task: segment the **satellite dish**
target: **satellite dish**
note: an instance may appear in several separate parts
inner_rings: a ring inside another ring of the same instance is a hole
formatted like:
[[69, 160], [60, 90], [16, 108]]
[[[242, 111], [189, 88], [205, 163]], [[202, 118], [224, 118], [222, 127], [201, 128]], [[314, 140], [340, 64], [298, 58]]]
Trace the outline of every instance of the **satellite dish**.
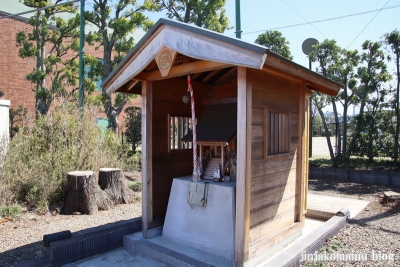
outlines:
[[304, 54], [308, 55], [312, 50], [312, 46], [318, 44], [319, 44], [318, 40], [317, 40], [313, 38], [309, 38], [305, 40], [302, 45], [302, 50]]

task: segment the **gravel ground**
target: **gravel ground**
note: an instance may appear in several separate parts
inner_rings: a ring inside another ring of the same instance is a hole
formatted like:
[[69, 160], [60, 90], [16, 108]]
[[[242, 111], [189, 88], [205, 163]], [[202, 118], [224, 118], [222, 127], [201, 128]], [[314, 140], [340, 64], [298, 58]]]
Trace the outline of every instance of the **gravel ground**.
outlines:
[[[396, 202], [382, 203], [383, 192], [388, 191], [400, 192], [400, 188], [339, 182], [324, 180], [309, 180], [309, 193], [360, 199], [372, 201], [369, 205], [360, 213], [335, 237], [343, 246], [337, 253], [347, 255], [355, 254], [361, 257], [367, 257], [367, 261], [331, 262], [329, 266], [400, 266], [400, 203]], [[31, 212], [26, 212], [16, 221], [0, 224], [0, 267], [29, 260], [44, 255], [45, 251], [42, 241], [43, 235], [69, 229], [73, 232], [120, 220], [141, 217], [141, 202], [132, 204], [126, 205], [120, 205], [110, 211], [101, 211], [95, 215], [51, 215], [51, 213], [41, 216]], [[139, 173], [128, 174], [131, 180], [137, 180], [140, 175]], [[382, 258], [387, 260], [372, 260], [379, 258], [379, 251]], [[394, 257], [394, 261], [389, 260]]]
[[[141, 207], [141, 201], [135, 202], [137, 203], [116, 206], [114, 209], [106, 211], [100, 211], [95, 215], [60, 215], [54, 212], [56, 207], [51, 208], [51, 211], [45, 215], [38, 215], [32, 211], [26, 211], [16, 220], [0, 224], [0, 267], [3, 267], [40, 257], [45, 255], [46, 251], [43, 245], [43, 235], [57, 232], [65, 230], [69, 230], [73, 232], [121, 220], [130, 219], [140, 217], [142, 212]], [[140, 173], [129, 173], [130, 180], [136, 180], [140, 177]], [[137, 196], [141, 197], [140, 191]]]
[[366, 200], [370, 201], [370, 204], [342, 229], [335, 238], [342, 244], [342, 248], [335, 253], [339, 256], [353, 257], [353, 260], [345, 261], [336, 261], [330, 262], [325, 266], [400, 266], [400, 201], [384, 203], [382, 199], [384, 191], [391, 191], [400, 192], [400, 188], [396, 187], [388, 187], [384, 186], [337, 182], [325, 180], [311, 180], [309, 183], [309, 193], [318, 194]]

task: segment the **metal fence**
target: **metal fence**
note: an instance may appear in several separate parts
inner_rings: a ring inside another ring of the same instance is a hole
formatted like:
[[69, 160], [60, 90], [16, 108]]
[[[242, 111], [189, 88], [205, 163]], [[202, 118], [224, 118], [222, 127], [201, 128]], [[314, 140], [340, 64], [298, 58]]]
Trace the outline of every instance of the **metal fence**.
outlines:
[[[327, 137], [328, 134], [331, 144], [334, 157], [336, 157], [343, 152], [343, 142], [344, 122], [340, 123], [327, 123], [328, 129], [328, 133], [321, 127], [317, 128], [313, 127], [311, 144], [310, 147], [310, 157], [315, 158], [330, 158], [330, 154]], [[356, 141], [356, 146], [352, 154], [352, 158], [365, 159], [369, 157], [367, 152], [370, 148], [372, 152], [374, 160], [390, 160], [393, 153], [394, 140], [392, 136], [388, 135], [376, 138], [369, 144], [369, 138], [367, 130], [358, 133], [358, 138]], [[347, 122], [347, 147], [354, 133], [353, 129], [353, 122]], [[371, 147], [367, 146], [371, 145]]]

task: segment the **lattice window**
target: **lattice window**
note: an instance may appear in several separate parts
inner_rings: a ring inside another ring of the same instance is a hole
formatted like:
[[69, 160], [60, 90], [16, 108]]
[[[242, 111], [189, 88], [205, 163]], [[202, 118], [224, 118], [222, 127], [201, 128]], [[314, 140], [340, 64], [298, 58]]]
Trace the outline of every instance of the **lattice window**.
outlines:
[[173, 66], [175, 66], [182, 65], [183, 63], [184, 58], [183, 58], [184, 56], [182, 54], [178, 53], [175, 58], [175, 60], [173, 64]]
[[285, 154], [289, 153], [290, 147], [290, 113], [282, 111], [273, 111], [265, 110], [265, 117], [264, 121], [265, 125], [265, 139], [266, 149], [265, 147], [266, 156]]
[[191, 149], [192, 147], [192, 142], [185, 142], [185, 143], [181, 141], [182, 137], [186, 135], [192, 127], [192, 119], [188, 117], [179, 117], [169, 116], [169, 127], [170, 131], [169, 144], [170, 150]]

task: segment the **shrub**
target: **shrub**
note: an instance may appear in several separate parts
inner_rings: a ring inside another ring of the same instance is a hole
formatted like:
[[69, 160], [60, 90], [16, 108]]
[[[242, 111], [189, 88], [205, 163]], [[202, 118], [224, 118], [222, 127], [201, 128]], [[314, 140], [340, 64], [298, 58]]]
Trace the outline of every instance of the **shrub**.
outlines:
[[123, 169], [126, 161], [126, 156], [123, 152], [122, 145], [115, 139], [114, 134], [110, 131], [105, 135], [101, 135], [101, 131], [96, 122], [98, 111], [93, 107], [85, 107], [80, 115], [75, 104], [68, 103], [56, 107], [45, 116], [40, 116], [34, 124], [21, 131], [10, 141], [2, 170], [0, 174], [0, 184], [6, 188], [2, 194], [11, 193], [12, 197], [8, 201], [20, 200], [38, 208], [40, 212], [45, 212], [49, 202], [62, 202], [66, 194], [67, 184], [67, 173], [76, 170], [91, 170], [96, 172], [102, 167], [114, 167]]
[[128, 183], [127, 183], [129, 188], [133, 191], [136, 192], [141, 192], [142, 190], [142, 183], [140, 182], [132, 181], [128, 181]]
[[15, 204], [13, 205], [2, 207], [0, 209], [0, 217], [11, 217], [15, 218], [19, 216], [22, 212], [22, 209], [20, 205]]

